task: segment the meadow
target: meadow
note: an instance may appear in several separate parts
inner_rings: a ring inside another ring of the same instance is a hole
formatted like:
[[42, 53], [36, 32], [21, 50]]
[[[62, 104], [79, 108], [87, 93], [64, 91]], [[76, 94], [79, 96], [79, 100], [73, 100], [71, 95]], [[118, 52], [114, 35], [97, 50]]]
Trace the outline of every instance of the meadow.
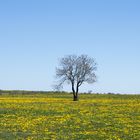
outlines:
[[33, 94], [4, 94], [0, 95], [0, 140], [140, 140], [140, 95], [126, 95], [92, 94], [80, 94], [80, 100], [76, 102], [72, 101], [72, 95], [67, 93], [37, 93]]

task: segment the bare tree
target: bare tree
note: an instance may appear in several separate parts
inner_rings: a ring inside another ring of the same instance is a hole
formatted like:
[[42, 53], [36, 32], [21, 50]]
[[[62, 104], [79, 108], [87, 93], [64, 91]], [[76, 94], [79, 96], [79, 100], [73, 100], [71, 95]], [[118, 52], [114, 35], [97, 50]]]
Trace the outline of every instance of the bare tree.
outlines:
[[75, 55], [68, 55], [60, 60], [60, 64], [59, 67], [56, 68], [56, 77], [60, 79], [59, 84], [60, 88], [66, 81], [69, 85], [70, 83], [72, 87], [73, 96], [73, 100], [76, 101], [78, 100], [78, 95], [79, 87], [85, 82], [89, 83], [93, 83], [97, 80], [96, 79], [95, 71], [97, 67], [96, 68], [96, 63], [94, 59], [92, 58], [90, 58], [86, 55], [77, 56]]

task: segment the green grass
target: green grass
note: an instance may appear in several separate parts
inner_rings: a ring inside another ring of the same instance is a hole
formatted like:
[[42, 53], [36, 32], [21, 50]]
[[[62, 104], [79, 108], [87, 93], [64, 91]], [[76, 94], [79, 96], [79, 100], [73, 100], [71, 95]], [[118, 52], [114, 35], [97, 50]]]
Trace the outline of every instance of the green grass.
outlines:
[[64, 93], [52, 93], [44, 94], [46, 93], [15, 94], [4, 94], [0, 95], [0, 140], [31, 140], [45, 140], [49, 139], [64, 140], [80, 140], [78, 139], [85, 140], [120, 140], [140, 140], [140, 95], [120, 95], [90, 94], [80, 94], [79, 101], [74, 103], [72, 100], [72, 94]]

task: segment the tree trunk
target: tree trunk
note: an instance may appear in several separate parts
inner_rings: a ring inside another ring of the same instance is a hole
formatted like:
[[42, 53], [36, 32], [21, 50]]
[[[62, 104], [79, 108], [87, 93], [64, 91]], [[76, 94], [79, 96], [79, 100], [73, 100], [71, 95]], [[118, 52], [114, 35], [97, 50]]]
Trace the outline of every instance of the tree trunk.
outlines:
[[74, 82], [72, 82], [72, 86], [73, 96], [73, 101], [78, 101], [78, 87], [77, 85], [76, 90], [75, 92]]
[[79, 94], [73, 96], [73, 101], [78, 101], [78, 95]]
[[73, 94], [75, 97], [75, 93], [74, 84], [72, 81], [72, 88]]
[[72, 95], [74, 95], [73, 100], [74, 101], [78, 101], [78, 94], [79, 88], [77, 83], [76, 89], [76, 93], [74, 94]]

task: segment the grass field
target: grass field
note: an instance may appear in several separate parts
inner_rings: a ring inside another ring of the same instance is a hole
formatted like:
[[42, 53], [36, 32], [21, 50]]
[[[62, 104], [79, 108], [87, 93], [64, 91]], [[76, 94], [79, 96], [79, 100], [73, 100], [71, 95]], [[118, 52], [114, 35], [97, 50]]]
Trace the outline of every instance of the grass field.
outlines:
[[59, 94], [43, 94], [15, 95], [0, 95], [0, 140], [63, 140], [140, 140], [140, 95], [103, 95], [99, 94], [89, 95], [80, 95], [80, 100], [77, 102], [73, 102], [71, 94]]

